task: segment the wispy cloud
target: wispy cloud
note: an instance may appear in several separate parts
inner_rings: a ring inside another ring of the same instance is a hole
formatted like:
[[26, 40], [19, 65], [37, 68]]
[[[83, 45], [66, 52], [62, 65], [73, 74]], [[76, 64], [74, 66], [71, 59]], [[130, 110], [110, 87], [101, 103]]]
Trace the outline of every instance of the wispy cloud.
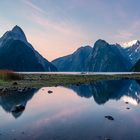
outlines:
[[45, 29], [48, 30], [48, 29], [50, 30], [51, 29], [63, 34], [67, 35], [76, 36], [80, 36], [82, 35], [82, 31], [79, 26], [74, 25], [69, 19], [67, 19], [68, 21], [65, 20], [56, 22], [57, 21], [53, 21], [46, 16], [47, 14], [47, 12], [36, 5], [30, 0], [22, 0], [24, 3], [25, 4], [30, 7], [29, 9], [31, 12], [30, 17], [27, 17], [33, 22], [41, 26]]
[[134, 34], [128, 31], [122, 30], [120, 30], [120, 32], [119, 30], [115, 36], [115, 38], [117, 38], [123, 40], [130, 39], [133, 35]]
[[31, 8], [33, 8], [31, 9], [42, 14], [47, 15], [46, 11], [42, 9], [36, 5], [30, 0], [22, 0], [22, 2]]
[[126, 27], [117, 31], [116, 35], [114, 36], [115, 40], [128, 41], [135, 39], [138, 39], [137, 36], [139, 34], [140, 22], [139, 20], [134, 20], [136, 21], [132, 21], [129, 25], [129, 26]]
[[[64, 20], [58, 19], [60, 20], [55, 19], [55, 16], [52, 20], [52, 17], [46, 13], [48, 12], [41, 9], [30, 1], [26, 0], [26, 2], [24, 2], [24, 5], [27, 11], [28, 11], [28, 15], [26, 16], [26, 20], [36, 28], [31, 29], [33, 28], [28, 29], [28, 33], [29, 39], [37, 50], [44, 56], [48, 59], [51, 60], [59, 56], [62, 56], [68, 54], [72, 52], [82, 45], [84, 44], [81, 44], [86, 42], [83, 40], [89, 40], [86, 38], [88, 38], [87, 34], [84, 29], [83, 31], [81, 26], [76, 24], [70, 19], [66, 16]], [[50, 52], [51, 53], [46, 53], [46, 52]], [[49, 10], [48, 14], [50, 12]], [[55, 47], [55, 52], [54, 50]], [[67, 46], [67, 50], [66, 48]]]
[[81, 29], [79, 28], [81, 27], [78, 27], [72, 24], [73, 23], [68, 23], [64, 22], [60, 23], [53, 22], [45, 18], [38, 16], [34, 15], [34, 17], [32, 14], [32, 20], [36, 23], [41, 26], [46, 30], [52, 30], [52, 32], [55, 31], [59, 34], [61, 33], [61, 34], [73, 37], [82, 37], [83, 34]]

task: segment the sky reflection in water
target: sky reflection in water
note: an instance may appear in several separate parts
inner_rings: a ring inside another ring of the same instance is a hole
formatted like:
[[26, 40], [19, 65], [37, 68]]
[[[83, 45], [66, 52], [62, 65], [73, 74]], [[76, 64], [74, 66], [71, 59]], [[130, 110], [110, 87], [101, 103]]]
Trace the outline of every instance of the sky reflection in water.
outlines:
[[[73, 85], [66, 87], [45, 87], [38, 90], [39, 91], [34, 90], [29, 93], [11, 95], [13, 96], [0, 97], [0, 116], [1, 120], [0, 125], [0, 140], [10, 140], [15, 138], [20, 140], [25, 139], [32, 139], [63, 140], [78, 140], [76, 139], [85, 140], [95, 139], [104, 140], [105, 138], [109, 138], [115, 140], [127, 139], [128, 140], [139, 140], [140, 136], [139, 129], [140, 131], [140, 110], [139, 112], [140, 104], [139, 106], [140, 98], [140, 86], [138, 82], [131, 80], [117, 80], [115, 81], [102, 81], [92, 84], [83, 85], [79, 86]], [[11, 110], [14, 106], [19, 104], [24, 104], [26, 108], [24, 111], [17, 114], [12, 114]], [[111, 115], [116, 120], [112, 121], [108, 120], [104, 117], [107, 115]], [[54, 92], [52, 94], [48, 94], [48, 90], [52, 90]], [[129, 104], [124, 103], [129, 101]], [[126, 109], [128, 106], [130, 109]]]

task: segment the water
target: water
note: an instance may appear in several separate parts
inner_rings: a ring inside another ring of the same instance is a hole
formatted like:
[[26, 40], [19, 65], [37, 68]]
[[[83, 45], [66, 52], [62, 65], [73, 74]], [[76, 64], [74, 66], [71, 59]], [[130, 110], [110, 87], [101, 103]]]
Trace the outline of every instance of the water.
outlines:
[[[107, 139], [118, 140], [140, 140], [140, 134], [139, 132], [140, 128], [140, 86], [137, 81], [129, 80], [117, 80], [115, 81], [102, 81], [91, 84], [83, 85], [79, 86], [73, 85], [66, 87], [44, 87], [38, 90], [33, 90], [29, 93], [19, 94], [20, 93], [10, 96], [0, 97], [0, 136], [0, 140], [29, 140], [94, 140], [103, 140]], [[11, 112], [12, 108], [19, 104], [25, 105], [25, 110], [21, 112], [15, 113]], [[112, 116], [115, 119], [112, 121], [105, 118], [108, 115]], [[54, 92], [52, 94], [48, 94], [48, 90], [52, 90]], [[126, 109], [129, 107], [131, 109]]]
[[43, 74], [41, 75], [46, 74], [55, 74], [53, 75], [57, 74], [62, 75], [60, 74], [65, 75], [82, 75], [80, 74], [85, 75], [112, 75], [116, 74], [114, 75], [119, 74], [117, 75], [121, 74], [125, 74], [123, 75], [128, 74], [140, 74], [140, 72], [17, 72], [15, 73], [22, 74]]

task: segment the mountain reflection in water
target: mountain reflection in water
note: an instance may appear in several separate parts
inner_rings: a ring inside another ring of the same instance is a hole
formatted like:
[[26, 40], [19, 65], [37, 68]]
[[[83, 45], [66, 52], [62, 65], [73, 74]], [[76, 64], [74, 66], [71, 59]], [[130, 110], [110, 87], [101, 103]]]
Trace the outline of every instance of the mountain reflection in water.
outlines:
[[23, 93], [19, 93], [17, 92], [13, 93], [13, 95], [5, 96], [0, 96], [0, 104], [5, 111], [12, 114], [15, 118], [16, 118], [20, 117], [23, 112], [24, 111], [18, 112], [16, 113], [12, 112], [12, 109], [18, 105], [24, 105], [26, 107], [27, 102], [32, 99], [32, 98], [34, 94], [37, 90], [36, 89], [32, 89], [29, 91], [27, 91]]
[[[87, 98], [91, 98], [93, 97], [96, 103], [100, 105], [105, 104], [107, 101], [112, 100], [120, 100], [121, 98], [126, 102], [130, 102], [130, 103], [135, 105], [139, 104], [140, 100], [140, 86], [137, 81], [133, 80], [111, 80], [107, 81], [101, 81], [90, 84], [78, 85], [71, 85], [65, 88], [67, 88], [72, 89], [78, 96]], [[20, 115], [24, 112], [14, 113], [11, 111], [13, 107], [20, 104], [24, 105], [26, 107], [27, 102], [33, 98], [33, 95], [38, 91], [35, 89], [31, 89], [33, 90], [27, 91], [27, 92], [22, 94], [18, 93], [16, 93], [10, 96], [1, 96], [0, 99], [0, 104], [5, 111], [11, 113], [16, 118], [20, 117]]]
[[[112, 81], [99, 81], [91, 84], [79, 85], [73, 85], [65, 87], [60, 86], [56, 87], [44, 87], [38, 90], [34, 89], [31, 91], [24, 93], [16, 93], [12, 95], [8, 96], [0, 96], [0, 115], [1, 121], [0, 136], [0, 140], [9, 140], [13, 139], [28, 140], [28, 139], [35, 140], [45, 139], [50, 140], [88, 140], [103, 140], [107, 139], [118, 140], [139, 140], [140, 136], [139, 129], [140, 131], [140, 110], [139, 112], [140, 104], [140, 87], [139, 82], [132, 80], [116, 80]], [[20, 112], [13, 113], [11, 110], [19, 104], [25, 105], [25, 109]], [[109, 116], [113, 120], [108, 120], [105, 116]], [[50, 95], [48, 92], [49, 90], [53, 92]]]
[[67, 87], [71, 89], [74, 91], [81, 97], [89, 98], [93, 97], [97, 104], [101, 105], [106, 103], [108, 101], [112, 99], [114, 100], [118, 100], [124, 97], [123, 99], [127, 101], [127, 99], [132, 99], [137, 102], [137, 105], [140, 101], [140, 85], [134, 80], [112, 80], [108, 81], [102, 81], [90, 84], [82, 85], [72, 85]]

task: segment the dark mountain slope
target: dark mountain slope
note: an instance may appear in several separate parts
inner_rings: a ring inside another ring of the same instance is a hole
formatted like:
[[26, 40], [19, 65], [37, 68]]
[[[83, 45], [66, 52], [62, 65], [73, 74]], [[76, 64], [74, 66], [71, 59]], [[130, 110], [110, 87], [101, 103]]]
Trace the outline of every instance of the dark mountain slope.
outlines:
[[29, 44], [24, 33], [20, 27], [16, 26], [10, 31], [6, 32], [0, 40], [0, 69], [5, 69], [17, 71], [55, 71], [57, 70], [56, 67], [44, 58], [35, 50], [34, 49], [30, 43]]
[[82, 47], [78, 49], [72, 54], [56, 59], [51, 62], [57, 67], [59, 71], [72, 71], [70, 72], [77, 71], [75, 72], [81, 71], [85, 71], [86, 67], [85, 68], [85, 63], [87, 58], [91, 52], [92, 48], [89, 46], [84, 46], [86, 47]]
[[101, 40], [97, 40], [93, 48], [92, 52], [89, 57], [86, 63], [87, 69], [87, 71], [104, 72], [118, 72], [129, 71], [129, 70], [131, 67], [132, 66], [129, 58], [124, 49], [120, 46], [116, 44], [117, 45], [111, 45], [106, 42], [107, 41]]

